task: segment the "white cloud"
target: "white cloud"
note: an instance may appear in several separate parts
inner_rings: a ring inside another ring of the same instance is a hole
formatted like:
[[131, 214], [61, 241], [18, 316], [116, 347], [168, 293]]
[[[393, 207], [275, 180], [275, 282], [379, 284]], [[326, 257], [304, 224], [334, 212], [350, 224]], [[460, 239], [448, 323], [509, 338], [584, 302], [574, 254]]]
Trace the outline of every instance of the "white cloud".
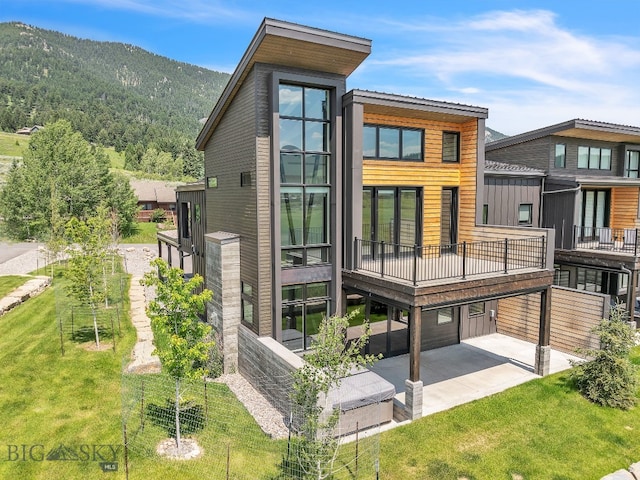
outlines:
[[584, 117], [599, 120], [640, 125], [640, 95], [636, 86], [640, 73], [639, 38], [597, 37], [575, 32], [560, 26], [554, 12], [539, 10], [526, 11], [516, 10], [491, 12], [462, 21], [451, 22], [443, 18], [404, 24], [395, 24], [398, 38], [393, 39], [403, 45], [401, 50], [373, 53], [361, 77], [388, 78], [379, 71], [392, 69], [402, 92], [411, 83], [413, 90], [406, 93], [431, 97], [435, 91], [457, 102], [471, 103], [489, 107], [491, 128], [512, 130], [511, 134], [573, 118]]

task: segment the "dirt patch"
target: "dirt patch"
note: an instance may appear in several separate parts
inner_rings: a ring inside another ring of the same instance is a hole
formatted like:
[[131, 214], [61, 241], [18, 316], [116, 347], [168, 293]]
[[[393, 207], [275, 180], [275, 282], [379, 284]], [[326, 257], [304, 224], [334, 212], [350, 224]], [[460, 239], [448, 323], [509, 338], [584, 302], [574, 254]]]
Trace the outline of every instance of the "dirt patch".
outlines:
[[200, 457], [203, 453], [202, 448], [197, 443], [195, 439], [181, 439], [181, 446], [180, 451], [177, 450], [176, 441], [171, 437], [160, 442], [156, 448], [157, 454], [163, 457], [176, 460], [188, 460]]
[[103, 343], [105, 342], [100, 343], [100, 346], [97, 346], [95, 342], [89, 342], [78, 345], [82, 348], [87, 351], [101, 351], [112, 350], [113, 348], [113, 344], [111, 343]]

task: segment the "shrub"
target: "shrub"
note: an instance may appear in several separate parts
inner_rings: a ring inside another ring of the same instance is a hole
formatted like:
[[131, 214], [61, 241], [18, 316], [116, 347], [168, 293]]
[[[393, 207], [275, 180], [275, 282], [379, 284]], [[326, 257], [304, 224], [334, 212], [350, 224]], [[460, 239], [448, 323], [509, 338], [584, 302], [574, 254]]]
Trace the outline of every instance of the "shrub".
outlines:
[[160, 209], [155, 209], [152, 213], [150, 218], [151, 222], [155, 223], [159, 223], [165, 220], [165, 217], [166, 213], [164, 209], [158, 208]]
[[637, 372], [637, 367], [630, 362], [629, 354], [635, 343], [635, 331], [624, 321], [625, 313], [621, 306], [617, 305], [612, 308], [609, 320], [603, 320], [593, 330], [600, 338], [600, 349], [581, 350], [590, 360], [586, 362], [575, 364], [570, 376], [580, 392], [588, 399], [597, 404], [626, 410], [634, 406], [638, 387]]

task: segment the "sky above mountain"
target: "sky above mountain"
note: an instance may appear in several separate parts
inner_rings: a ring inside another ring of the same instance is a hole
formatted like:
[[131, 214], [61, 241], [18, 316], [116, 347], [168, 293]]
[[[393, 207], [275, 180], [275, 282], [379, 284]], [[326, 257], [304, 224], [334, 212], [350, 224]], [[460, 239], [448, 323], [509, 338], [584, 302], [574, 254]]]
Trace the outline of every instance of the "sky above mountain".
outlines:
[[242, 0], [32, 0], [21, 2], [0, 0], [0, 21], [16, 21], [84, 38], [133, 44], [160, 55], [220, 71], [232, 72], [265, 16], [372, 39], [372, 53], [348, 81], [348, 87], [408, 95], [489, 107], [488, 126], [510, 135], [576, 118], [640, 126], [640, 31], [636, 26], [640, 5], [637, 0], [570, 0], [556, 1], [480, 0], [411, 0], [400, 2], [372, 0], [310, 2], [287, 0], [256, 1]]

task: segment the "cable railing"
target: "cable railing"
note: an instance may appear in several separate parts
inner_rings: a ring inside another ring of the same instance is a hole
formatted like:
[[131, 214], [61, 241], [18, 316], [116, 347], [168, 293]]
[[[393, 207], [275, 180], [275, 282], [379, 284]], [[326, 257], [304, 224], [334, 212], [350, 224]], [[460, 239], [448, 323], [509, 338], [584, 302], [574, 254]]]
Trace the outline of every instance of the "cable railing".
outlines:
[[354, 239], [354, 269], [386, 277], [410, 281], [415, 285], [426, 281], [457, 278], [464, 279], [470, 276], [495, 273], [507, 274], [514, 271], [533, 268], [546, 269], [546, 253], [545, 236], [512, 239], [506, 238], [494, 241], [466, 242], [443, 245], [405, 245], [359, 239]]

